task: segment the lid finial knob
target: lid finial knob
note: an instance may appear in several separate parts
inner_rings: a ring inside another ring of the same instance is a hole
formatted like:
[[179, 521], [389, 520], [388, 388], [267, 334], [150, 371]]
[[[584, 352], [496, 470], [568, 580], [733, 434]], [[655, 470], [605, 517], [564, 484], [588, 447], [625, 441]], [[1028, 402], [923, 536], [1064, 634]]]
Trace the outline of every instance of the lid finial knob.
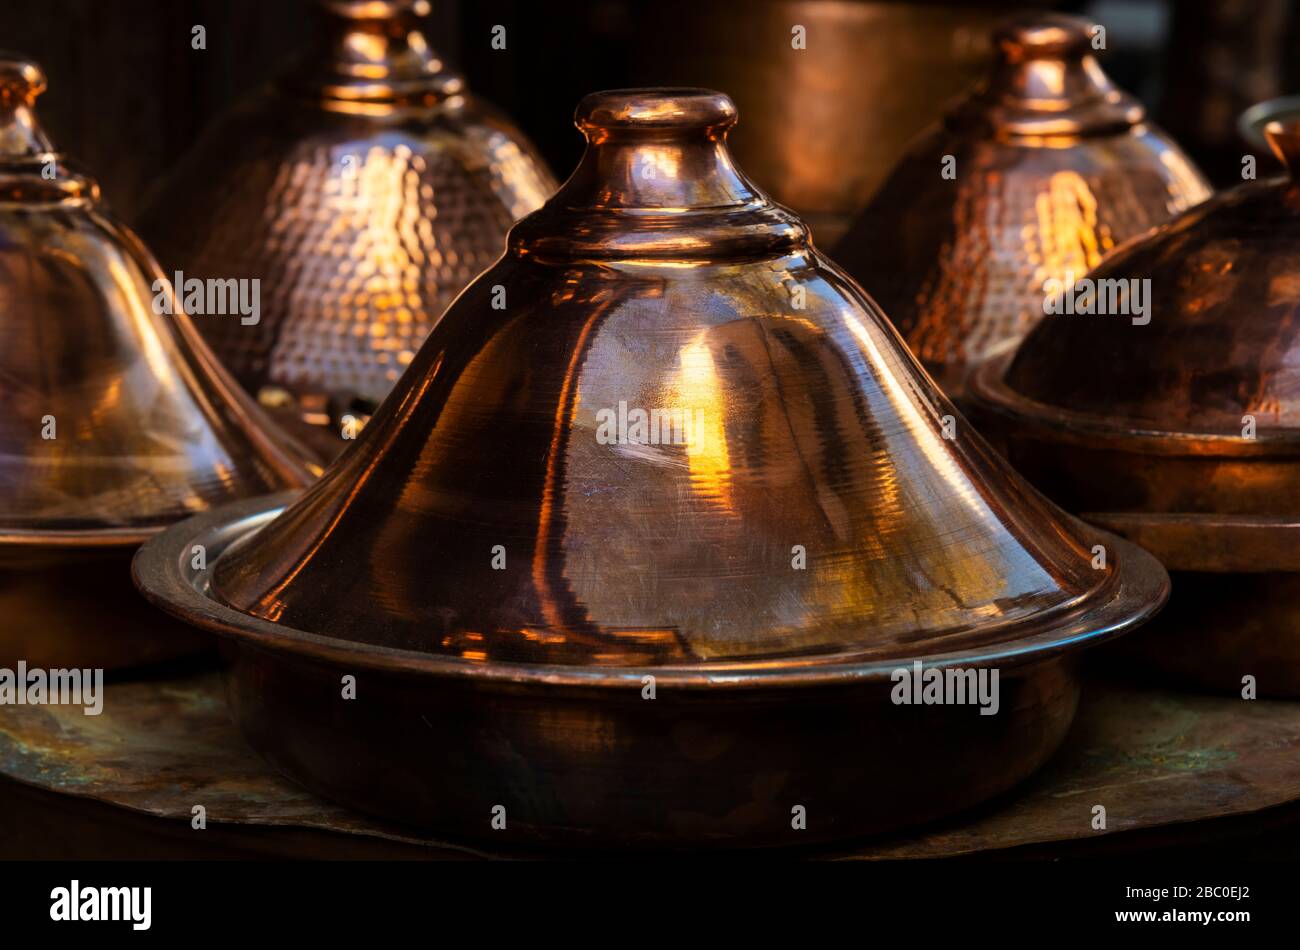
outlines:
[[39, 66], [20, 55], [0, 52], [0, 162], [9, 163], [37, 160], [44, 161], [50, 159], [53, 148], [41, 129], [33, 111], [35, 100], [46, 88], [46, 78]]

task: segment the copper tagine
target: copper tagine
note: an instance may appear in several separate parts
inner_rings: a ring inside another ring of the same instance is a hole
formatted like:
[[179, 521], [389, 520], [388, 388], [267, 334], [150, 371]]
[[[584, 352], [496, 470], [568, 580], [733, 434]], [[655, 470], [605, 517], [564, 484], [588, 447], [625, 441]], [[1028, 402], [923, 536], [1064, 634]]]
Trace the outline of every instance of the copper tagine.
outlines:
[[[233, 640], [232, 696], [250, 742], [282, 770], [324, 794], [375, 812], [464, 835], [491, 835], [495, 805], [519, 838], [604, 842], [789, 844], [890, 828], [943, 814], [1009, 787], [1051, 754], [1074, 713], [1077, 650], [1137, 624], [1163, 602], [1167, 577], [1148, 554], [1064, 516], [1020, 480], [951, 409], [862, 290], [814, 249], [804, 223], [766, 197], [735, 167], [724, 142], [737, 113], [727, 96], [702, 89], [656, 89], [596, 93], [579, 104], [576, 121], [589, 143], [579, 167], [549, 204], [512, 228], [507, 254], [460, 296], [360, 438], [301, 501], [243, 505], [198, 518], [155, 542], [136, 561], [137, 582], [162, 607]], [[893, 705], [890, 674], [916, 661], [938, 668], [1000, 669], [1002, 701], [996, 716], [969, 708]], [[357, 702], [339, 701], [339, 676], [357, 676]], [[196, 543], [213, 554], [201, 572], [183, 555]], [[817, 815], [802, 834], [791, 810]]]
[[174, 630], [158, 633], [159, 618], [130, 587], [127, 562], [140, 542], [171, 522], [233, 499], [304, 485], [310, 479], [301, 459], [217, 364], [183, 313], [176, 313], [170, 287], [138, 239], [104, 212], [95, 181], [65, 162], [38, 127], [32, 108], [46, 81], [37, 65], [0, 53], [0, 371], [6, 408], [0, 419], [0, 668], [22, 659], [35, 666], [118, 666], [170, 656], [191, 642]]
[[1053, 14], [1037, 14], [1007, 22], [995, 32], [996, 62], [985, 83], [915, 144], [833, 252], [889, 314], [915, 354], [954, 399], [962, 400], [968, 368], [1000, 345], [1020, 337], [1043, 316], [1044, 286], [1092, 270], [1113, 247], [1209, 197], [1209, 184], [1176, 145], [1146, 120], [1142, 105], [1110, 83], [1093, 54], [1102, 35], [1088, 20]]
[[541, 204], [556, 185], [543, 162], [512, 124], [466, 90], [463, 80], [448, 69], [417, 27], [428, 6], [421, 0], [323, 0], [325, 43], [275, 86], [217, 121], [154, 197], [140, 227], [167, 269], [191, 278], [259, 278], [262, 314], [255, 324], [195, 314], [196, 326], [241, 383], [268, 406], [322, 422], [359, 405], [359, 419], [385, 396], [454, 295], [501, 254], [509, 225]]
[[982, 422], [1006, 441], [1011, 460], [1058, 502], [1141, 542], [1176, 571], [1174, 607], [1164, 619], [1170, 637], [1147, 639], [1157, 665], [1197, 684], [1238, 690], [1247, 675], [1266, 693], [1300, 696], [1300, 355], [1300, 126], [1274, 125], [1266, 130], [1291, 177], [1239, 186], [1122, 249], [1083, 280], [1063, 314], [1046, 318], [1017, 350], [982, 367], [972, 379], [972, 395]]

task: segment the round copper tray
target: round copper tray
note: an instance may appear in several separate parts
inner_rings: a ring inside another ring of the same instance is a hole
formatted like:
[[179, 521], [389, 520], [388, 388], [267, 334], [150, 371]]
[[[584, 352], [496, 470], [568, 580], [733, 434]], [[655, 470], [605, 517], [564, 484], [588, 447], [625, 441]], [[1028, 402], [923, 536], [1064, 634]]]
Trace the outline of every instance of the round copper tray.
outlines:
[[[513, 835], [550, 842], [667, 846], [799, 844], [880, 832], [936, 818], [989, 798], [1024, 778], [1052, 754], [1072, 720], [1080, 689], [1076, 663], [1081, 649], [1109, 639], [1145, 621], [1165, 601], [1169, 582], [1156, 560], [1127, 542], [1106, 536], [1118, 566], [1115, 583], [1098, 599], [1028, 625], [995, 646], [923, 657], [925, 668], [999, 669], [1000, 711], [983, 717], [974, 706], [893, 704], [891, 672], [911, 665], [913, 657], [859, 662], [848, 656], [679, 667], [603, 667], [489, 662], [335, 640], [246, 615], [210, 597], [207, 578], [227, 550], [246, 542], [282, 511], [285, 495], [230, 504], [169, 528], [143, 547], [133, 564], [136, 583], [157, 606], [223, 638], [232, 711], [248, 742], [285, 775], [328, 797], [365, 811], [465, 838], [491, 839], [494, 818], [503, 814]], [[193, 546], [206, 547], [208, 571], [191, 568]], [[355, 676], [356, 699], [342, 698], [344, 676]], [[654, 677], [655, 699], [642, 698], [650, 676]], [[807, 830], [794, 830], [802, 807]]]

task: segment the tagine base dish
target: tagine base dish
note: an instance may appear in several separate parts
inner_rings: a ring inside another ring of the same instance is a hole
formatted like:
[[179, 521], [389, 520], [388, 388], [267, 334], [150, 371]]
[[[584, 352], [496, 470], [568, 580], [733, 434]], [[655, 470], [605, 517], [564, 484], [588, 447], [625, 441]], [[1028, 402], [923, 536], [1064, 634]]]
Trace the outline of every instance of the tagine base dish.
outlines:
[[[1244, 676], [1254, 676], [1259, 695], [1300, 699], [1300, 525], [1293, 517], [1263, 513], [1217, 513], [1212, 510], [1221, 494], [1236, 493], [1263, 507], [1290, 482], [1300, 442], [1281, 434], [1255, 440], [1213, 435], [1200, 436], [1136, 430], [1044, 406], [1013, 391], [1003, 379], [1014, 353], [1006, 352], [981, 365], [971, 377], [978, 402], [973, 422], [1022, 475], [1044, 488], [1051, 499], [1087, 522], [1126, 538], [1156, 556], [1170, 571], [1174, 593], [1167, 608], [1145, 629], [1103, 653], [1119, 662], [1133, 663], [1175, 685], [1240, 694]], [[1195, 510], [1144, 511], [1157, 498]]]
[[1191, 572], [1173, 570], [1171, 576], [1173, 591], [1170, 602], [1157, 618], [1133, 636], [1100, 651], [1095, 659], [1132, 667], [1167, 685], [1240, 696], [1250, 682], [1257, 696], [1300, 699], [1300, 573]]
[[[1172, 568], [1202, 567], [1208, 550], [1198, 552], [1209, 538], [1222, 567], [1237, 562], [1280, 570], [1300, 569], [1300, 552], [1293, 543], [1300, 535], [1294, 518], [1274, 516], [1281, 494], [1289, 491], [1290, 475], [1300, 457], [1300, 437], [1289, 431], [1261, 430], [1255, 439], [1228, 434], [1168, 432], [1139, 428], [1095, 415], [1073, 412], [1046, 405], [1014, 391], [1003, 378], [1016, 352], [1006, 350], [978, 366], [969, 378], [971, 421], [1018, 471], [1046, 493], [1053, 502], [1087, 520], [1136, 540]], [[1157, 498], [1163, 510], [1151, 510]]]
[[[225, 552], [253, 536], [282, 509], [283, 497], [232, 504], [164, 531], [134, 562], [137, 583], [157, 605], [222, 638], [233, 714], [250, 745], [284, 774], [328, 798], [370, 813], [466, 840], [493, 840], [498, 806], [517, 839], [574, 846], [721, 847], [794, 845], [879, 834], [946, 816], [1006, 791], [1042, 765], [1056, 751], [1077, 706], [1079, 645], [1119, 634], [1155, 610], [1167, 590], [1163, 572], [1143, 554], [1115, 537], [1123, 569], [1108, 602], [1093, 605], [1086, 623], [1067, 614], [1052, 627], [986, 650], [926, 657], [926, 666], [999, 669], [999, 713], [983, 717], [976, 705], [896, 705], [890, 673], [912, 661], [731, 664], [716, 670], [476, 663], [452, 657], [359, 644], [312, 635], [240, 613], [208, 595], [208, 577]], [[187, 553], [197, 544], [207, 549], [208, 571], [194, 571]], [[800, 811], [817, 819], [801, 830], [792, 819]], [[355, 699], [342, 698], [347, 676], [355, 682]], [[649, 675], [655, 676], [655, 698], [643, 696]]]
[[[0, 857], [87, 858], [108, 854], [120, 842], [142, 857], [462, 858], [537, 855], [508, 827], [477, 849], [369, 817], [322, 800], [276, 773], [249, 750], [230, 721], [220, 674], [200, 671], [159, 680], [107, 684], [102, 716], [87, 717], [74, 707], [4, 707], [0, 711]], [[1300, 704], [1265, 700], [1250, 702], [1119, 683], [1089, 681], [1067, 742], [1042, 770], [1007, 795], [951, 820], [910, 833], [809, 851], [810, 856], [907, 859], [1022, 853], [1067, 857], [1229, 836], [1224, 823], [1264, 826], [1268, 841], [1282, 848], [1279, 824], [1300, 827]], [[1092, 808], [1099, 803], [1107, 808], [1107, 829], [1092, 828]], [[193, 830], [193, 808], [201, 804], [207, 813], [207, 828]]]

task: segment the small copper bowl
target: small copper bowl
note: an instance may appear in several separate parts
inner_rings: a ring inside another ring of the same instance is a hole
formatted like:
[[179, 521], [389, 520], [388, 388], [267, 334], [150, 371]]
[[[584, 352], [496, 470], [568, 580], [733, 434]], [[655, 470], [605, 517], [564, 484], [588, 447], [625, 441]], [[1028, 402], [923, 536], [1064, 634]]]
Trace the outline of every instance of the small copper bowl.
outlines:
[[[688, 89], [609, 92], [586, 97], [576, 115], [589, 147], [579, 167], [552, 201], [512, 229], [509, 252], [458, 299], [359, 439], [298, 502], [256, 501], [198, 517], [150, 542], [135, 560], [137, 584], [162, 608], [228, 641], [234, 714], [252, 745], [286, 774], [332, 799], [460, 837], [492, 837], [496, 809], [518, 840], [669, 846], [797, 844], [882, 831], [938, 817], [1007, 789], [1043, 762], [1061, 740], [1076, 708], [1079, 651], [1139, 624], [1163, 603], [1168, 579], [1152, 557], [1063, 515], [1022, 482], [952, 411], [866, 295], [813, 247], [806, 226], [739, 173], [724, 143], [736, 109], [724, 94]], [[896, 705], [893, 674], [915, 663], [1001, 682], [996, 715], [963, 705]], [[634, 431], [646, 407], [684, 429]], [[185, 553], [200, 544], [210, 555], [205, 571], [195, 569]], [[493, 309], [494, 288], [505, 288], [509, 308]], [[356, 700], [341, 697], [354, 676]]]
[[1046, 318], [1015, 352], [1004, 353], [979, 368], [970, 380], [973, 419], [1019, 470], [1065, 508], [1142, 544], [1174, 572], [1174, 602], [1158, 624], [1131, 643], [1150, 666], [1194, 686], [1238, 692], [1249, 675], [1261, 695], [1300, 696], [1300, 431], [1300, 190], [1293, 175], [1300, 164], [1300, 128], [1271, 125], [1267, 132], [1293, 177], [1244, 185], [1222, 194], [1121, 250], [1086, 278], [1096, 288], [1100, 281], [1149, 281], [1147, 312], [1134, 315], [1063, 315]]
[[[212, 642], [168, 622], [142, 600], [129, 584], [129, 562], [139, 544], [167, 524], [232, 499], [308, 484], [310, 453], [278, 433], [219, 366], [175, 301], [157, 265], [134, 235], [103, 211], [96, 182], [62, 160], [39, 128], [32, 108], [46, 81], [36, 65], [0, 53], [0, 379], [4, 380], [6, 407], [0, 426], [0, 668], [24, 660], [33, 667], [125, 667], [173, 658]], [[167, 297], [169, 313], [155, 305]]]
[[969, 368], [1006, 343], [1021, 338], [1041, 318], [1045, 283], [1083, 276], [1119, 245], [1210, 196], [1210, 185], [1178, 146], [1147, 120], [1142, 104], [1110, 83], [1094, 55], [1092, 22], [1076, 17], [1039, 12], [1010, 20], [995, 31], [996, 62], [984, 83], [914, 145], [834, 249], [834, 255], [888, 313], [914, 353], [950, 397], [962, 403]]

